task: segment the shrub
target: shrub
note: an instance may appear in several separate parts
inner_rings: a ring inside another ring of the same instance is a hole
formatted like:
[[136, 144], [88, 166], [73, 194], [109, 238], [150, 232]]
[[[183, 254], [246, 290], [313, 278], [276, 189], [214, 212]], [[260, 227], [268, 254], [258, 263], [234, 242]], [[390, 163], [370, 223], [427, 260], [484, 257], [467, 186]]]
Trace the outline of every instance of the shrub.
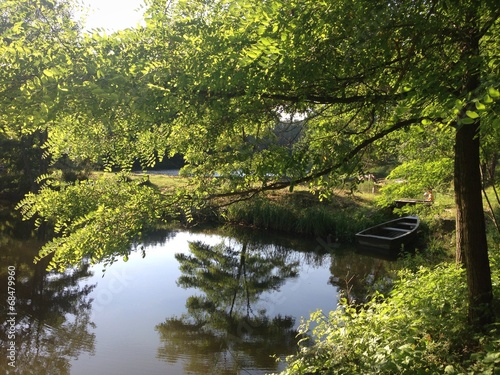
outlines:
[[405, 198], [424, 199], [423, 194], [430, 188], [441, 193], [447, 193], [451, 187], [453, 166], [453, 160], [449, 158], [441, 158], [443, 159], [423, 162], [417, 160], [403, 163], [391, 171], [387, 178], [388, 184], [380, 189], [381, 194], [377, 199], [379, 205], [383, 207], [392, 205], [395, 199]]
[[498, 334], [493, 326], [491, 333], [475, 341], [467, 323], [466, 288], [464, 272], [453, 265], [442, 264], [434, 268], [421, 267], [416, 272], [404, 271], [387, 299], [378, 294], [368, 303], [361, 307], [347, 304], [345, 300], [341, 302], [337, 310], [330, 312], [327, 317], [320, 311], [315, 312], [299, 328], [300, 334], [313, 336], [300, 341], [298, 354], [287, 358], [288, 368], [281, 375], [300, 374], [413, 374], [436, 373], [465, 373], [469, 369], [490, 374], [500, 360]]

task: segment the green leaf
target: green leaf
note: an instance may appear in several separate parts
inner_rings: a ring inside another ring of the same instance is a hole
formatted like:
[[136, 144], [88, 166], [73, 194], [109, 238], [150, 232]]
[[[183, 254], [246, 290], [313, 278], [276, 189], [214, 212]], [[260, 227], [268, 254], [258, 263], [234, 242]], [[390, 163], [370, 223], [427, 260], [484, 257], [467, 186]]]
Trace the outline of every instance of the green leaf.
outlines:
[[49, 108], [48, 107], [45, 103], [41, 103], [40, 106], [43, 112], [46, 114], [49, 112]]
[[446, 366], [446, 367], [444, 371], [447, 374], [454, 374], [455, 372], [455, 368], [453, 367], [455, 366], [450, 365]]
[[467, 124], [472, 124], [475, 122], [474, 119], [470, 118], [465, 117], [467, 118], [463, 118], [459, 120], [460, 125], [461, 124], [464, 124], [469, 125]]
[[482, 111], [486, 110], [486, 106], [482, 103], [478, 101], [475, 104], [476, 108], [478, 111]]
[[478, 118], [479, 116], [480, 115], [476, 112], [468, 110], [467, 112], [466, 110], [466, 114], [469, 118], [474, 119]]
[[248, 51], [247, 50], [246, 55], [249, 57], [253, 59], [256, 59], [259, 55], [260, 57], [261, 51], [257, 49], [253, 49]]
[[[414, 127], [417, 132], [419, 133], [423, 133], [425, 132], [424, 128], [418, 125], [414, 125], [416, 126]], [[423, 124], [426, 125], [428, 125], [428, 123]]]
[[487, 104], [489, 104], [493, 103], [493, 100], [490, 95], [486, 94], [483, 99], [483, 102]]
[[54, 72], [50, 69], [45, 69], [43, 72], [44, 75], [48, 77], [52, 77], [54, 76]]
[[490, 95], [492, 98], [496, 98], [500, 97], [500, 91], [494, 88], [495, 87], [490, 87], [488, 90], [489, 97]]

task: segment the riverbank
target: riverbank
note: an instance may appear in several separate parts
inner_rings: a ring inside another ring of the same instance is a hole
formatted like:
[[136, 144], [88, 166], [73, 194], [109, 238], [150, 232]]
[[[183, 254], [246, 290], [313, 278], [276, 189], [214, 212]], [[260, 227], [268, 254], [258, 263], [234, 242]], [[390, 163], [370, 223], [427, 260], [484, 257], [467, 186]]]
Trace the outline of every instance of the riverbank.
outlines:
[[293, 193], [279, 193], [265, 194], [253, 200], [236, 203], [230, 206], [222, 213], [226, 222], [235, 225], [243, 225], [268, 230], [272, 230], [314, 236], [332, 237], [336, 242], [349, 243], [354, 242], [354, 234], [359, 231], [378, 222], [384, 221], [390, 217], [390, 212], [386, 210], [376, 210], [369, 198], [362, 196], [348, 196], [343, 193], [338, 194], [331, 200], [327, 202], [321, 202], [312, 194], [306, 191], [298, 191]]
[[[209, 222], [213, 225], [224, 225], [239, 226], [301, 235], [313, 238], [322, 237], [335, 244], [353, 244], [356, 233], [366, 228], [405, 214], [417, 214], [422, 218], [421, 233], [417, 246], [420, 252], [426, 252], [429, 262], [436, 263], [443, 260], [454, 258], [454, 211], [452, 207], [452, 197], [440, 195], [433, 205], [410, 206], [395, 210], [391, 207], [382, 207], [377, 203], [380, 196], [373, 182], [367, 181], [358, 185], [356, 190], [337, 188], [329, 199], [322, 200], [305, 186], [296, 186], [292, 192], [285, 190], [265, 192], [256, 197], [227, 205], [223, 204], [223, 208], [209, 206], [204, 210], [191, 212], [195, 221], [187, 223], [184, 217], [175, 218], [183, 225], [203, 225]], [[170, 174], [149, 174], [135, 173], [128, 176], [131, 180], [149, 185], [165, 194], [173, 194], [175, 189], [189, 187], [190, 179]], [[95, 178], [114, 174], [93, 173]]]
[[[327, 239], [329, 243], [340, 245], [354, 243], [355, 233], [367, 228], [402, 215], [418, 213], [421, 218], [421, 234], [419, 238], [418, 249], [433, 258], [433, 263], [453, 256], [454, 211], [449, 208], [449, 198], [442, 196], [431, 206], [423, 206], [406, 207], [398, 212], [389, 207], [384, 208], [379, 206], [377, 200], [380, 196], [374, 188], [373, 182], [366, 182], [357, 186], [357, 190], [337, 189], [326, 199], [320, 200], [318, 195], [311, 191], [305, 186], [296, 186], [292, 192], [287, 190], [264, 192], [252, 199], [240, 201], [229, 205], [220, 201], [195, 209], [187, 207], [180, 209], [165, 203], [169, 210], [160, 210], [167, 225], [201, 226], [208, 223], [212, 225], [230, 225], [236, 227], [247, 227], [311, 237]], [[170, 173], [153, 174], [131, 173], [117, 176], [123, 181], [149, 186], [158, 191], [170, 202], [174, 202], [178, 189], [186, 189], [189, 193], [190, 179]], [[89, 178], [97, 180], [116, 179], [117, 173], [92, 172]]]

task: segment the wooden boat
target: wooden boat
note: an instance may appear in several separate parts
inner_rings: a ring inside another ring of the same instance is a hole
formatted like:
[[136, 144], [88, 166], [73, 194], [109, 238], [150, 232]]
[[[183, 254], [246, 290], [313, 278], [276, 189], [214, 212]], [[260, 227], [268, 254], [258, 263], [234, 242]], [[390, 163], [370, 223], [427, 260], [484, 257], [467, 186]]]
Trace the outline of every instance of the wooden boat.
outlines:
[[407, 216], [401, 218], [386, 222], [364, 230], [356, 234], [356, 243], [359, 247], [376, 249], [389, 252], [393, 254], [397, 254], [401, 251], [403, 244], [406, 248], [415, 239], [420, 222], [420, 219], [416, 216]]

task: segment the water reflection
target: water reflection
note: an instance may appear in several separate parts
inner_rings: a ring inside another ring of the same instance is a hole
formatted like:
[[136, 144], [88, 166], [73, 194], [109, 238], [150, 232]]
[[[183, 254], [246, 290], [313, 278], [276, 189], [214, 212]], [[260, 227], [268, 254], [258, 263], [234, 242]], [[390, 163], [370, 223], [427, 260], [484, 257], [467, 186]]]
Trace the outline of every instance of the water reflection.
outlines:
[[[47, 262], [41, 262], [37, 265], [33, 265], [33, 259], [42, 244], [34, 241], [25, 241], [5, 240], [0, 246], [0, 285], [7, 286], [8, 269], [15, 270], [16, 279], [15, 286], [15, 321], [16, 325], [15, 336], [16, 360], [14, 369], [5, 362], [5, 357], [0, 360], [0, 372], [12, 374], [70, 374], [70, 360], [76, 358], [83, 352], [93, 353], [95, 337], [90, 331], [94, 327], [90, 317], [91, 302], [89, 296], [94, 287], [81, 282], [90, 275], [88, 263], [77, 269], [68, 270], [64, 273], [46, 273]], [[2, 328], [0, 330], [1, 353], [6, 353], [10, 339], [7, 335], [7, 307], [8, 289], [3, 286], [0, 290], [0, 297], [2, 308]]]
[[329, 282], [340, 289], [342, 296], [352, 303], [365, 303], [375, 290], [382, 293], [389, 290], [392, 284], [391, 272], [396, 266], [396, 264], [384, 259], [375, 257], [368, 257], [366, 254], [349, 251], [342, 255], [332, 256], [330, 266], [331, 275]]
[[[17, 273], [18, 321], [16, 342], [18, 354], [16, 374], [57, 374], [86, 375], [90, 373], [111, 375], [154, 374], [260, 374], [278, 371], [284, 367], [269, 356], [275, 354], [280, 358], [296, 351], [296, 327], [301, 316], [305, 317], [318, 308], [328, 311], [336, 307], [338, 294], [346, 274], [356, 274], [359, 282], [350, 291], [360, 297], [366, 288], [383, 279], [383, 273], [389, 266], [381, 260], [363, 257], [348, 250], [318, 248], [318, 242], [285, 236], [271, 236], [267, 233], [238, 229], [231, 232], [160, 232], [151, 236], [132, 251], [128, 262], [120, 259], [107, 269], [102, 278], [102, 265], [71, 270], [63, 274], [46, 273], [44, 263], [34, 266], [32, 260], [41, 244], [34, 242], [17, 243], [0, 241], [0, 282], [5, 286], [7, 267], [13, 264]], [[2, 324], [5, 320], [6, 289], [1, 289]], [[5, 324], [0, 328], [1, 350], [5, 348]], [[0, 370], [6, 370], [5, 358], [0, 358]]]
[[179, 317], [170, 317], [156, 327], [163, 345], [158, 350], [158, 357], [170, 363], [183, 359], [186, 373], [195, 374], [215, 373], [220, 374], [234, 374], [237, 369], [276, 369], [276, 361], [270, 357], [271, 352], [281, 357], [291, 353], [296, 347], [296, 332], [294, 328], [295, 320], [290, 316], [270, 316], [266, 310], [257, 306], [263, 292], [277, 291], [289, 279], [297, 277], [299, 268], [299, 262], [291, 251], [275, 246], [264, 246], [246, 241], [242, 243], [222, 243], [212, 246], [199, 242], [191, 242], [189, 246], [190, 254], [178, 253], [175, 257], [179, 263], [182, 274], [176, 283], [183, 288], [194, 288], [201, 293], [189, 297], [186, 302], [187, 311]]

